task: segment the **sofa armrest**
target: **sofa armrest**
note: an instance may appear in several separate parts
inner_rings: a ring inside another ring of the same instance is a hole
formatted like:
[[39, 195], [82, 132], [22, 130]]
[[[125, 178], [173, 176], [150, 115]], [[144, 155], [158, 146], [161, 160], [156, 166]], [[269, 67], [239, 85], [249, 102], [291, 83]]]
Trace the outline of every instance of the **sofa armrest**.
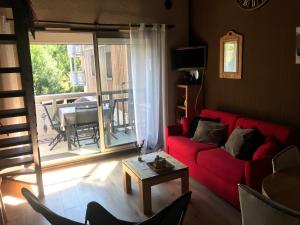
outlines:
[[182, 125], [170, 125], [172, 126], [167, 126], [165, 130], [166, 139], [166, 141], [168, 137], [171, 136], [179, 135], [183, 135], [183, 130]]
[[249, 161], [246, 163], [245, 170], [245, 184], [259, 192], [263, 191], [262, 190], [262, 182], [265, 177], [272, 173], [272, 157], [267, 156], [261, 159]]
[[169, 152], [168, 141], [168, 137], [170, 136], [183, 135], [183, 130], [182, 125], [170, 125], [172, 126], [167, 126], [165, 129], [165, 135], [166, 147], [165, 149], [168, 154]]

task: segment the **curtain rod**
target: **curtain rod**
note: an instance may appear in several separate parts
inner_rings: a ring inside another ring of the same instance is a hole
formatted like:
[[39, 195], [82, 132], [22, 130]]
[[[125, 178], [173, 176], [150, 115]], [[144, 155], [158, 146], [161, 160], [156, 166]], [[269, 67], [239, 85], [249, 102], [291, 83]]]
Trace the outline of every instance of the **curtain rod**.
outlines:
[[[141, 25], [136, 23], [132, 24], [112, 24], [90, 23], [76, 22], [62, 21], [40, 20], [34, 22], [35, 28], [38, 30], [56, 30], [54, 29], [60, 30], [81, 31], [85, 32], [102, 30], [107, 31], [126, 30], [130, 28], [131, 27], [138, 27]], [[172, 25], [167, 24], [166, 27], [167, 29], [171, 29], [175, 27], [176, 26]], [[153, 24], [145, 24], [145, 27], [153, 27]], [[12, 18], [7, 18], [7, 20], [15, 20]]]
[[[58, 24], [63, 25], [72, 25], [89, 26], [102, 26], [119, 27], [130, 27], [130, 26], [134, 27], [138, 27], [141, 25], [139, 24], [134, 23], [132, 24], [110, 24], [92, 23], [75, 22], [61, 21], [57, 21], [43, 20], [39, 20], [34, 22], [37, 24], [38, 23]], [[167, 25], [165, 26], [169, 29], [174, 28], [174, 25]], [[152, 24], [145, 24], [146, 27], [151, 27], [154, 25]]]

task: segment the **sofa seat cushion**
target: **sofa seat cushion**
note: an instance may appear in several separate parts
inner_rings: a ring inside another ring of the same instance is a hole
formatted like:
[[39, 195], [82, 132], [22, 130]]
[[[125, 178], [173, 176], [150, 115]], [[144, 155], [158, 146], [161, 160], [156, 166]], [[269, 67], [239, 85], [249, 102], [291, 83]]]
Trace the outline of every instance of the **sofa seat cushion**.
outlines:
[[216, 176], [221, 179], [235, 185], [236, 184], [244, 182], [245, 178], [245, 166], [247, 161], [237, 159], [232, 156], [222, 148], [213, 149], [199, 152], [197, 156], [197, 164], [200, 170], [204, 168], [211, 173], [211, 176]]
[[167, 144], [169, 151], [170, 155], [175, 155], [183, 157], [185, 162], [189, 161], [195, 164], [196, 164], [197, 153], [200, 151], [209, 149], [216, 148], [214, 145], [206, 144], [198, 142], [193, 141], [189, 138], [184, 136], [169, 136], [167, 140]]

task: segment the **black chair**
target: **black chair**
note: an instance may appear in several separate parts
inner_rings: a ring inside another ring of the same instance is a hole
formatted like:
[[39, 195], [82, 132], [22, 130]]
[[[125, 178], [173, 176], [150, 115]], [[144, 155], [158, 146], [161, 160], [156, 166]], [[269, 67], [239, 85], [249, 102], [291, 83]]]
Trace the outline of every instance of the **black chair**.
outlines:
[[65, 140], [66, 138], [66, 133], [63, 129], [62, 131], [61, 124], [57, 121], [53, 120], [49, 113], [48, 108], [47, 110], [47, 105], [43, 105], [45, 104], [41, 105], [43, 106], [48, 118], [52, 129], [56, 131], [57, 133], [57, 134], [53, 140], [49, 143], [49, 146], [51, 146], [50, 151], [52, 151], [57, 144], [62, 140]]
[[35, 211], [41, 214], [53, 225], [85, 225], [82, 223], [80, 223], [63, 217], [55, 213], [41, 203], [38, 198], [31, 193], [28, 189], [24, 188], [21, 189], [23, 195], [28, 202]]
[[[131, 222], [120, 220], [115, 217], [110, 213], [106, 209], [96, 202], [90, 202], [87, 206], [86, 216], [85, 220], [85, 224], [96, 225], [134, 225], [132, 224], [141, 225], [181, 225], [184, 219], [185, 214], [191, 197], [191, 192], [188, 192], [180, 197], [168, 206], [149, 219], [143, 222]], [[22, 193], [28, 202], [35, 211], [41, 214], [53, 225], [84, 225], [82, 224], [65, 218], [58, 215], [39, 202], [39, 199], [32, 194], [28, 189], [22, 187]]]
[[105, 224], [114, 225], [132, 225], [136, 224], [143, 225], [181, 225], [184, 219], [185, 214], [191, 197], [192, 192], [188, 192], [177, 199], [167, 207], [163, 209], [152, 217], [145, 221], [139, 223], [135, 222], [131, 222], [120, 220], [115, 217], [106, 210], [106, 209], [96, 202], [90, 202], [87, 207], [86, 217], [86, 221], [88, 221], [90, 225], [107, 225]]
[[98, 134], [98, 106], [96, 105], [76, 105], [75, 108], [75, 117], [76, 115], [75, 122], [75, 138], [74, 142], [76, 139], [79, 146], [80, 147], [81, 146], [80, 141], [82, 140], [93, 139], [93, 140], [92, 144], [96, 143], [98, 146], [98, 139], [99, 141]]
[[115, 99], [111, 99], [110, 101], [109, 99], [108, 109], [106, 110], [104, 110], [103, 119], [105, 128], [105, 132], [109, 135], [116, 139], [118, 139], [114, 134], [114, 114], [116, 105], [116, 101]]

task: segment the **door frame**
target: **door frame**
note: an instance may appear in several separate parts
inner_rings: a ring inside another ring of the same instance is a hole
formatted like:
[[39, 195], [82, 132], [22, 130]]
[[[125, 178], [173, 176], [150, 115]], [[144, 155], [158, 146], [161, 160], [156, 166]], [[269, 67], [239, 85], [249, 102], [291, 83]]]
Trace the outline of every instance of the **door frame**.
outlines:
[[125, 150], [136, 148], [136, 145], [133, 143], [127, 143], [119, 145], [108, 147], [106, 147], [105, 142], [104, 126], [103, 121], [102, 100], [101, 77], [100, 70], [98, 42], [98, 38], [129, 38], [129, 33], [114, 31], [116, 32], [108, 31], [110, 32], [105, 32], [101, 31], [103, 32], [94, 32], [93, 35], [93, 39], [95, 63], [96, 78], [97, 86], [96, 94], [98, 99], [98, 105], [99, 137], [100, 151], [104, 153], [112, 152], [116, 151]]

